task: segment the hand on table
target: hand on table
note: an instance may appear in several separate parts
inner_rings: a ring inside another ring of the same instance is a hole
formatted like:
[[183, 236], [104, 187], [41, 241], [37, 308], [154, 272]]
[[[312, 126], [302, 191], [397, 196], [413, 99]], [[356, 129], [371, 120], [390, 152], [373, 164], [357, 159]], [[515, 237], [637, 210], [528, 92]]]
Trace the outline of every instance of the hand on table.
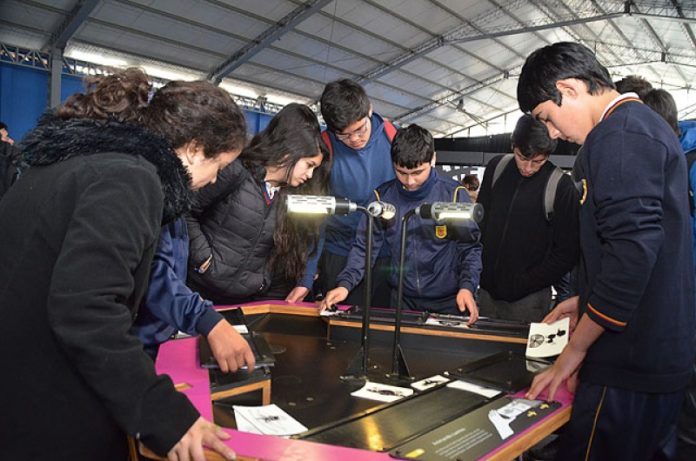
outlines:
[[456, 299], [457, 306], [460, 312], [464, 313], [465, 311], [469, 311], [470, 320], [466, 323], [469, 325], [473, 324], [478, 318], [478, 308], [474, 298], [473, 294], [470, 290], [466, 289], [460, 289], [457, 294]]
[[322, 311], [327, 310], [333, 305], [341, 302], [345, 300], [350, 292], [346, 288], [342, 287], [338, 287], [329, 291], [326, 295], [322, 301], [320, 306]]
[[297, 286], [291, 291], [285, 299], [286, 302], [290, 303], [294, 303], [298, 302], [303, 301], [309, 292], [308, 288], [301, 286]]
[[234, 372], [246, 364], [249, 370], [253, 370], [255, 365], [255, 357], [248, 343], [232, 325], [223, 319], [217, 323], [209, 333], [207, 339], [213, 354], [220, 368], [224, 372]]
[[215, 425], [200, 416], [171, 450], [167, 454], [168, 461], [205, 461], [204, 446], [209, 448], [218, 453], [228, 460], [233, 460], [237, 458], [234, 452], [221, 441], [230, 439], [230, 435], [222, 430], [219, 426]]
[[552, 366], [536, 375], [529, 390], [526, 394], [526, 398], [533, 400], [548, 388], [547, 400], [553, 400], [559, 386], [565, 381], [567, 381], [566, 387], [571, 393], [575, 392], [577, 385], [577, 373], [586, 355], [586, 351], [580, 350], [574, 347], [573, 343], [569, 342], [568, 344]]

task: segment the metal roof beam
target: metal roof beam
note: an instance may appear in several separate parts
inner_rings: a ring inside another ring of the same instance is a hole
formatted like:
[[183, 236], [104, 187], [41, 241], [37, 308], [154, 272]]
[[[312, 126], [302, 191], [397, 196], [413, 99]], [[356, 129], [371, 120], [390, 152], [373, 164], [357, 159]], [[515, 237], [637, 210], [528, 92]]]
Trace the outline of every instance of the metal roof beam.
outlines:
[[318, 11], [333, 0], [310, 0], [296, 8], [280, 20], [272, 27], [268, 29], [252, 40], [245, 46], [208, 74], [207, 79], [212, 81], [217, 84], [234, 70], [249, 60], [273, 42], [292, 29], [297, 25]]
[[500, 30], [502, 31], [484, 33], [462, 37], [462, 27], [458, 27], [449, 33], [435, 37], [408, 51], [389, 62], [374, 69], [363, 76], [358, 80], [361, 84], [373, 80], [401, 67], [410, 62], [440, 47], [448, 44], [469, 42], [479, 40], [490, 39], [555, 28], [590, 22], [602, 21], [622, 16], [625, 13], [605, 13], [600, 15], [578, 18], [533, 26], [528, 26], [516, 29]]
[[506, 73], [496, 75], [461, 90], [452, 92], [431, 103], [420, 106], [410, 111], [401, 114], [394, 118], [394, 121], [400, 122], [405, 119], [423, 115], [445, 104], [451, 103], [460, 98], [466, 97], [480, 90], [496, 83], [504, 79], [509, 78], [509, 72], [504, 72]]
[[[691, 42], [692, 46], [696, 49], [696, 37], [690, 26], [686, 23], [682, 23], [681, 26]], [[680, 18], [684, 18], [686, 17], [683, 12], [682, 8], [678, 0], [672, 0], [672, 3], [677, 13]]]
[[63, 50], [66, 46], [68, 42], [100, 2], [100, 0], [80, 0], [68, 14], [65, 19], [51, 35], [49, 41], [45, 46], [45, 50], [58, 49]]

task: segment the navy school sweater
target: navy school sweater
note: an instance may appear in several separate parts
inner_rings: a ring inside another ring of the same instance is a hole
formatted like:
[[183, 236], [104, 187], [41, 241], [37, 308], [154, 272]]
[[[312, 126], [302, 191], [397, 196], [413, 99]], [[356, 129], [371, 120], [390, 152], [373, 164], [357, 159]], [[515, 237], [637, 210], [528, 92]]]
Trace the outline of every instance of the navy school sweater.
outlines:
[[582, 188], [580, 214], [581, 265], [578, 277], [581, 310], [606, 330], [588, 351], [579, 377], [584, 381], [642, 392], [671, 392], [684, 388], [689, 379], [694, 356], [695, 310], [691, 232], [689, 218], [686, 165], [678, 139], [662, 118], [640, 102], [625, 102], [619, 106], [590, 132], [576, 162], [575, 176]]
[[[436, 221], [415, 216], [408, 220], [404, 283], [404, 295], [429, 299], [437, 299], [455, 295], [459, 289], [465, 288], [474, 293], [478, 285], [481, 269], [481, 245], [479, 241], [480, 233], [477, 225], [472, 222], [464, 224], [446, 224], [447, 235], [440, 239], [436, 234]], [[454, 198], [456, 189], [460, 189], [456, 195], [457, 201], [466, 203], [470, 202], [468, 194], [456, 181], [441, 176], [433, 169], [427, 181], [416, 191], [405, 190], [396, 178], [380, 186], [377, 191], [381, 200], [395, 205], [397, 212], [395, 218], [387, 222], [375, 220], [373, 256], [375, 260], [380, 249], [386, 246], [390, 249], [392, 266], [398, 269], [400, 253], [401, 219], [406, 213], [422, 204], [440, 201], [450, 202]], [[367, 219], [363, 214], [345, 269], [337, 276], [337, 285], [352, 290], [363, 278], [365, 266], [365, 233]], [[393, 270], [390, 283], [393, 288], [397, 287], [398, 271]]]

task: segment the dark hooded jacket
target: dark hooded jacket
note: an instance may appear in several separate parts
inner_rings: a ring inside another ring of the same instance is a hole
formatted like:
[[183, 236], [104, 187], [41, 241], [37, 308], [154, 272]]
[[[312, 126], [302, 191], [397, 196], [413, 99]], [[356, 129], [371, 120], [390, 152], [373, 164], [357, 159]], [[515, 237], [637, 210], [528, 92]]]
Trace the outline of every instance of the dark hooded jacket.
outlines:
[[[271, 199], [266, 192], [264, 183], [265, 169], [261, 167], [247, 167], [240, 161], [235, 161], [222, 170], [216, 182], [201, 189], [196, 193], [191, 213], [187, 218], [190, 241], [190, 258], [189, 283], [191, 288], [216, 304], [230, 304], [264, 294], [270, 286], [272, 275], [267, 263], [274, 248], [273, 238], [276, 221], [276, 206], [279, 199], [279, 192]], [[203, 274], [197, 268], [212, 255], [212, 264]]]
[[126, 433], [134, 435], [159, 454], [166, 454], [199, 416], [188, 400], [175, 390], [169, 377], [156, 375], [152, 362], [142, 349], [142, 344], [128, 333], [147, 284], [151, 262], [163, 220], [169, 220], [185, 211], [189, 198], [187, 172], [164, 140], [136, 127], [113, 122], [82, 119], [61, 120], [46, 116], [35, 130], [28, 134], [20, 148], [29, 167], [0, 202], [0, 335], [3, 339], [0, 355], [4, 375], [0, 391], [0, 459], [125, 460], [127, 455]]

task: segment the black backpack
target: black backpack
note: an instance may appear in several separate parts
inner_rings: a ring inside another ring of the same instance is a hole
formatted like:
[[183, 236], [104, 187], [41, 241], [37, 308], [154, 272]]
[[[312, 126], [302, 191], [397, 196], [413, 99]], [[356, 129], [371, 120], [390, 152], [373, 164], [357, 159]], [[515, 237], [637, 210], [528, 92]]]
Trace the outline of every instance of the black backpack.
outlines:
[[[545, 189], [543, 205], [547, 222], [551, 223], [553, 214], [555, 198], [558, 185], [564, 173], [556, 165], [548, 178]], [[493, 175], [491, 187], [491, 191], [493, 189], [498, 179], [510, 161], [514, 159], [514, 154], [506, 154], [501, 159], [496, 166]]]

